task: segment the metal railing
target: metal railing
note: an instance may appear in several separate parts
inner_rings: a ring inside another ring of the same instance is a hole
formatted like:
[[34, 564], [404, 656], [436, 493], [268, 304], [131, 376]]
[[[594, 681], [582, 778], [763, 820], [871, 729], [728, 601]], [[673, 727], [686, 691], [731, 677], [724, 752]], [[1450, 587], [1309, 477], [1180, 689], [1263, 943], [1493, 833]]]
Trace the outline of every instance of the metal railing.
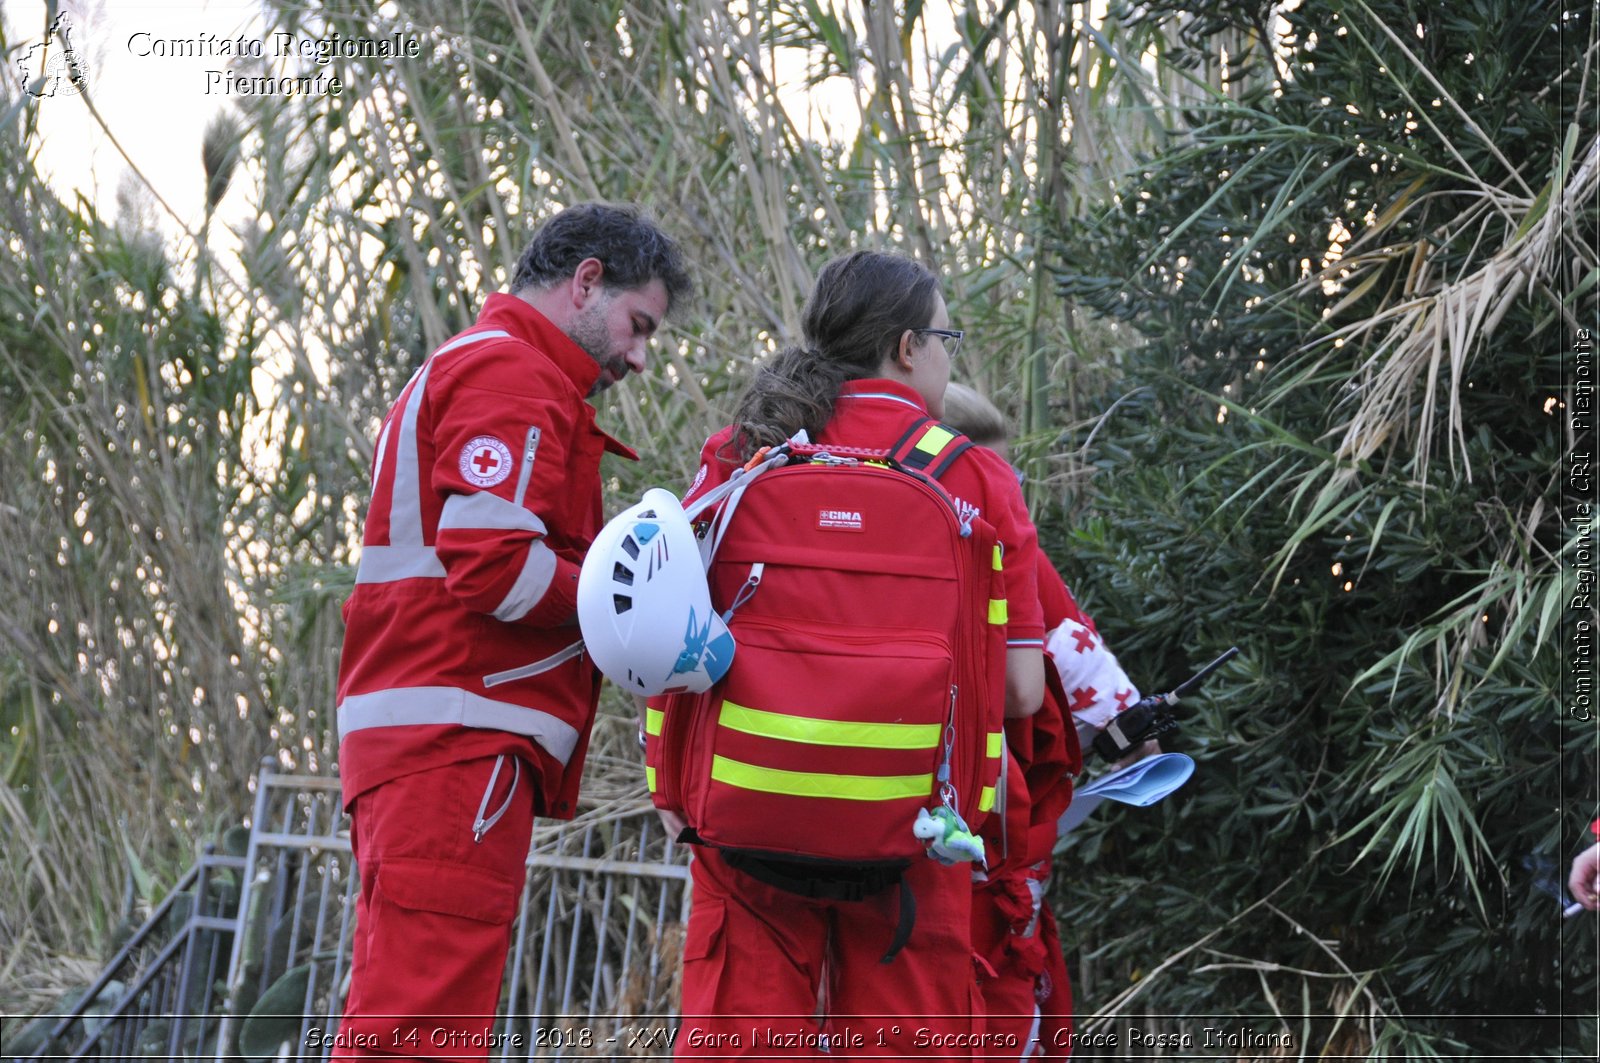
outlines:
[[[357, 878], [336, 779], [280, 774], [266, 761], [258, 777], [247, 850], [243, 858], [205, 853], [68, 1015], [58, 1018], [36, 1059], [262, 1059], [320, 1061], [331, 1053], [348, 985]], [[529, 1059], [668, 1054], [666, 1042], [640, 1035], [674, 1017], [681, 938], [689, 904], [687, 853], [663, 833], [652, 811], [635, 806], [618, 812], [591, 811], [572, 824], [541, 824], [533, 835], [525, 884], [508, 958], [492, 1059]]]
[[209, 847], [85, 992], [71, 1012], [56, 1018], [33, 1058], [184, 1058], [199, 1054], [215, 1038], [222, 1001], [220, 986], [226, 971], [227, 950], [236, 930], [234, 914], [244, 860], [221, 855]]

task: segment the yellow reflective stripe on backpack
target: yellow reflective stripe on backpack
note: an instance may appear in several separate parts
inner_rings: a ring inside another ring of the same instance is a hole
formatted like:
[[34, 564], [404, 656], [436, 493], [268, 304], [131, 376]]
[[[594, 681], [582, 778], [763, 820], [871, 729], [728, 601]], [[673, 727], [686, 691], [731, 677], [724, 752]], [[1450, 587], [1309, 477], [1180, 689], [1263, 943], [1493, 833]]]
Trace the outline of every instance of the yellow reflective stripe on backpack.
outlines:
[[1008, 604], [1007, 599], [990, 599], [988, 609], [988, 623], [994, 625], [1003, 625], [1008, 623]]
[[915, 445], [915, 449], [931, 456], [937, 456], [952, 441], [956, 438], [956, 434], [941, 425], [935, 424], [929, 427]]
[[998, 542], [993, 546], [992, 565], [992, 569], [997, 572], [1003, 571], [1003, 546]]
[[647, 766], [645, 770], [647, 787], [648, 792], [652, 794], [656, 793], [656, 769], [652, 767]]
[[655, 736], [661, 736], [664, 720], [664, 711], [652, 708], [647, 708], [646, 713], [645, 730], [648, 735]]
[[[1004, 731], [987, 733], [986, 750], [987, 757], [992, 759], [1001, 757], [1005, 751], [1005, 738]], [[981, 790], [978, 807], [978, 811], [986, 813], [993, 810], [997, 796], [997, 788], [992, 786], [986, 786]]]
[[757, 766], [714, 755], [711, 774], [712, 781], [737, 788], [791, 796], [862, 801], [879, 801], [927, 797], [933, 790], [933, 774], [901, 776], [867, 776], [796, 772]]
[[807, 744], [861, 748], [906, 750], [933, 749], [938, 746], [942, 727], [939, 723], [927, 724], [876, 723], [839, 721], [795, 716], [754, 709], [724, 700], [719, 715], [719, 725], [760, 737]]

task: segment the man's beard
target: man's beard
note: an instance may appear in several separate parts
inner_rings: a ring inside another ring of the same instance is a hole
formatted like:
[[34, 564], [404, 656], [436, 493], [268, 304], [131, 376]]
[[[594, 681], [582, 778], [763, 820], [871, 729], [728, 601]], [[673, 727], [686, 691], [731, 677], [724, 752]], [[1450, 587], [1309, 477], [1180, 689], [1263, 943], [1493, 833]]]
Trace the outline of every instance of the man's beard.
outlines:
[[611, 301], [611, 297], [603, 297], [583, 310], [573, 321], [568, 334], [570, 339], [596, 361], [601, 372], [588, 393], [591, 398], [627, 376], [629, 369], [624, 355], [613, 354], [605, 319], [605, 311]]

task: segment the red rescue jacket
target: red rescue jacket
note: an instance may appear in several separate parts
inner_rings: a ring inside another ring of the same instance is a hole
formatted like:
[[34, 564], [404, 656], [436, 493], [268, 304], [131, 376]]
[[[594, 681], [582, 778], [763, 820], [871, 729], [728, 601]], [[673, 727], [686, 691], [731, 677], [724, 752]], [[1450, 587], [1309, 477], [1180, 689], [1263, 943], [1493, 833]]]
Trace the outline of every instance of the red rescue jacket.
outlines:
[[[367, 789], [400, 775], [480, 756], [515, 753], [539, 768], [540, 814], [570, 818], [598, 695], [598, 673], [573, 647], [581, 635], [574, 621], [577, 575], [586, 549], [603, 522], [599, 466], [603, 451], [638, 457], [598, 428], [586, 394], [600, 373], [597, 362], [526, 302], [509, 294], [491, 294], [476, 324], [438, 348], [410, 381], [386, 416], [375, 451], [371, 498], [354, 592], [343, 609], [347, 628], [338, 683], [341, 778], [346, 805]], [[537, 662], [543, 670], [515, 680], [501, 675]]]

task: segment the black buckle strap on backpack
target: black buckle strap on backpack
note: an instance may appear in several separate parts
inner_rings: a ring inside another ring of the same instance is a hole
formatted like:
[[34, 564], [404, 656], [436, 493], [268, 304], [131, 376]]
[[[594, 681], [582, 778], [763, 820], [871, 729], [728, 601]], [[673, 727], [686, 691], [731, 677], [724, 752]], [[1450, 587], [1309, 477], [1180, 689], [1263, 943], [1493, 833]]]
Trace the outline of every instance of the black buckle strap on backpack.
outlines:
[[898, 885], [898, 916], [896, 928], [886, 952], [880, 959], [881, 964], [890, 963], [907, 942], [915, 925], [916, 907], [914, 894], [904, 874], [908, 866], [902, 862], [874, 865], [846, 864], [784, 859], [733, 849], [718, 849], [728, 865], [766, 885], [809, 899], [858, 902], [882, 893], [891, 886]]
[[971, 440], [961, 433], [929, 417], [923, 417], [914, 422], [888, 452], [890, 460], [905, 470], [938, 481], [960, 455], [975, 445]]
[[915, 923], [916, 913], [916, 906], [914, 894], [907, 879], [902, 875], [899, 881], [898, 918], [896, 929], [886, 953], [880, 959], [880, 964], [889, 964], [908, 941]]

